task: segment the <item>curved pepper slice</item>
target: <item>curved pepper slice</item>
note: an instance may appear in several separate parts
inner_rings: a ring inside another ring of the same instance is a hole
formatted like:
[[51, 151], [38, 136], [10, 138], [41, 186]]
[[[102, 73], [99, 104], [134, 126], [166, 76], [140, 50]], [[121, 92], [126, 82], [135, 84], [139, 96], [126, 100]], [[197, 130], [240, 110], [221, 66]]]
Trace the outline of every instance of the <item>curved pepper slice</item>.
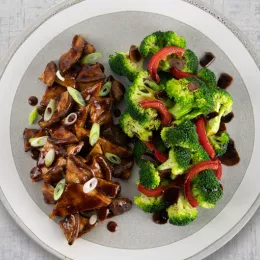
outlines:
[[184, 55], [185, 51], [184, 49], [174, 46], [167, 46], [169, 47], [165, 47], [155, 54], [152, 57], [148, 65], [148, 70], [153, 80], [157, 82], [158, 83], [160, 82], [160, 78], [158, 74], [157, 75], [157, 70], [159, 66], [160, 61], [165, 60], [166, 60], [169, 55], [175, 54], [180, 57], [181, 57]]
[[211, 159], [215, 157], [215, 151], [213, 147], [210, 143], [206, 134], [205, 126], [205, 122], [204, 118], [201, 118], [197, 120], [195, 124], [196, 126], [196, 131], [198, 135], [200, 144], [201, 144], [206, 151], [209, 155]]
[[158, 149], [157, 149], [153, 143], [147, 142], [143, 142], [151, 152], [153, 152], [155, 157], [159, 162], [163, 163], [168, 160], [168, 156], [166, 155]]
[[186, 72], [181, 71], [174, 67], [173, 66], [170, 70], [170, 71], [172, 74], [176, 79], [180, 79], [194, 77], [199, 79], [199, 77], [197, 75]]
[[189, 172], [186, 177], [184, 184], [184, 192], [185, 196], [189, 202], [192, 207], [197, 207], [198, 205], [198, 203], [196, 199], [192, 196], [191, 189], [191, 182], [194, 177], [202, 171], [208, 169], [209, 169], [217, 171], [219, 167], [219, 162], [218, 160], [215, 160], [211, 161], [205, 161], [198, 164], [193, 167]]
[[162, 187], [158, 187], [152, 190], [146, 188], [140, 184], [138, 186], [138, 191], [145, 195], [145, 196], [150, 197], [158, 197], [162, 195], [163, 193], [163, 189]]
[[155, 100], [145, 100], [139, 103], [139, 105], [143, 108], [153, 108], [157, 110], [159, 112], [162, 125], [163, 126], [169, 126], [172, 121], [172, 116], [169, 111], [168, 111], [166, 107], [162, 102]]

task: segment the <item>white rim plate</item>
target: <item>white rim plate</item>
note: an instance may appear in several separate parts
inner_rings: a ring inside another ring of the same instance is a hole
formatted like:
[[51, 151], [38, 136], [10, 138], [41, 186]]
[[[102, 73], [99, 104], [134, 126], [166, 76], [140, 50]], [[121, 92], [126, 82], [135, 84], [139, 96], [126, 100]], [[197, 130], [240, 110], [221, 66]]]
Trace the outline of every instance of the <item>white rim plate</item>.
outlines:
[[[30, 26], [12, 46], [0, 65], [0, 90], [0, 103], [2, 107], [0, 114], [2, 121], [0, 132], [0, 140], [2, 147], [0, 154], [1, 167], [0, 182], [3, 203], [17, 222], [32, 238], [49, 251], [61, 258], [68, 258], [79, 260], [92, 256], [96, 259], [102, 259], [110, 255], [116, 260], [121, 259], [123, 254], [124, 259], [158, 259], [158, 257], [174, 255], [174, 259], [201, 259], [216, 250], [234, 236], [251, 217], [259, 205], [259, 188], [257, 180], [258, 176], [258, 162], [260, 130], [260, 118], [255, 116], [255, 141], [254, 150], [251, 161], [242, 183], [228, 204], [218, 216], [196, 233], [184, 239], [170, 245], [152, 249], [140, 250], [130, 250], [109, 248], [80, 239], [71, 247], [68, 246], [57, 224], [47, 218], [45, 214], [41, 211], [28, 194], [19, 177], [14, 164], [10, 142], [10, 117], [13, 100], [19, 83], [31, 61], [45, 45], [64, 30], [86, 19], [99, 15], [122, 11], [141, 11], [162, 14], [173, 18], [194, 27], [215, 42], [228, 56], [239, 72], [247, 87], [254, 111], [259, 111], [260, 105], [258, 101], [260, 76], [257, 58], [252, 48], [233, 25], [218, 14], [195, 1], [170, 0], [155, 1], [139, 0], [126, 1], [116, 0], [103, 1], [98, 0], [72, 1], [68, 0], [58, 5], [40, 17], [36, 23]], [[30, 209], [30, 213], [24, 210], [25, 206]], [[201, 19], [193, 19], [197, 16]]]

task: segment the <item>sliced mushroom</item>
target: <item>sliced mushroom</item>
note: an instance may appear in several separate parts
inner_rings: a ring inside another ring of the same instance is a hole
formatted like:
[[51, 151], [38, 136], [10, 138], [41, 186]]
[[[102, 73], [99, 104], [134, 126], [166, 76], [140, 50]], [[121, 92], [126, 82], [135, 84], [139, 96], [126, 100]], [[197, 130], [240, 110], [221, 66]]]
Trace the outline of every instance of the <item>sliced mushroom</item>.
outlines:
[[84, 145], [84, 142], [82, 141], [77, 144], [68, 145], [66, 148], [67, 150], [67, 155], [77, 155], [82, 149]]
[[38, 167], [33, 167], [30, 172], [30, 177], [33, 183], [34, 182], [38, 182], [38, 181], [42, 180], [42, 173]]
[[57, 66], [55, 62], [54, 61], [50, 61], [52, 62], [48, 63], [43, 74], [42, 75], [40, 79], [41, 81], [49, 86], [52, 86], [54, 83], [56, 75], [57, 70]]
[[57, 129], [52, 132], [54, 133], [51, 133], [51, 137], [48, 138], [48, 141], [54, 144], [59, 145], [67, 145], [77, 143], [79, 142], [78, 138], [71, 132], [66, 128], [66, 127], [62, 126]]
[[131, 175], [131, 171], [134, 165], [134, 159], [131, 155], [130, 157], [124, 158], [121, 159], [121, 163], [117, 165], [114, 164], [113, 167], [113, 172], [112, 170], [113, 177], [118, 178], [125, 179], [123, 180], [129, 179], [130, 175]]
[[91, 225], [89, 219], [90, 218], [87, 218], [80, 216], [80, 228], [78, 237], [80, 237], [85, 234], [88, 233], [94, 229], [98, 222], [95, 222], [95, 223]]
[[112, 169], [110, 163], [109, 163], [104, 155], [99, 154], [95, 156], [96, 161], [97, 161], [101, 168], [105, 173], [105, 179], [109, 181], [113, 180], [112, 179]]
[[99, 97], [101, 88], [103, 84], [103, 83], [104, 82], [100, 81], [92, 86], [88, 87], [84, 90], [81, 93], [85, 100], [88, 101], [93, 97]]
[[74, 102], [72, 98], [67, 91], [58, 96], [57, 101], [57, 112], [55, 112], [51, 119], [47, 121], [45, 121], [41, 120], [39, 123], [40, 127], [45, 128], [49, 127], [53, 125], [61, 120], [68, 115], [73, 106]]
[[98, 179], [97, 190], [101, 191], [107, 195], [107, 196], [111, 198], [115, 198], [118, 194], [121, 188], [119, 183], [111, 182], [113, 181], [108, 181], [103, 179], [97, 178]]
[[102, 148], [100, 144], [99, 143], [95, 144], [95, 145], [90, 152], [87, 157], [87, 161], [91, 161], [93, 157], [95, 157], [97, 155], [103, 154]]
[[49, 103], [51, 99], [55, 100], [58, 96], [67, 90], [66, 88], [56, 84], [51, 87], [46, 88], [46, 90], [44, 94], [40, 103], [40, 104], [42, 107], [46, 107]]
[[105, 179], [106, 177], [104, 171], [102, 171], [101, 167], [94, 157], [91, 162], [90, 164], [90, 168], [91, 168], [96, 178], [98, 178]]
[[59, 79], [56, 75], [55, 82], [58, 84], [64, 87], [75, 87], [76, 82], [76, 78], [78, 74], [77, 72], [73, 71], [69, 71], [63, 75], [64, 80]]
[[67, 240], [69, 245], [72, 245], [77, 238], [78, 238], [80, 227], [80, 217], [79, 213], [78, 213], [71, 215], [67, 216], [64, 220], [60, 221], [60, 228], [62, 229]]
[[52, 185], [57, 183], [62, 179], [63, 179], [64, 168], [61, 166], [57, 166], [59, 165], [55, 166], [48, 170], [48, 172], [42, 176], [43, 179], [45, 183], [52, 184]]
[[113, 216], [117, 216], [122, 214], [128, 211], [132, 208], [132, 201], [127, 198], [117, 198], [119, 199], [114, 199], [110, 205], [109, 206], [109, 210], [112, 212]]
[[133, 45], [131, 45], [129, 52], [129, 56], [130, 60], [134, 62], [134, 63], [138, 63], [142, 58], [142, 56], [137, 46]]
[[77, 61], [81, 58], [85, 44], [85, 41], [81, 36], [75, 35], [72, 42], [72, 48], [67, 52], [63, 54], [60, 58], [59, 63], [59, 67], [62, 74], [66, 73]]
[[86, 55], [96, 52], [96, 50], [94, 46], [95, 45], [93, 45], [86, 41], [84, 46], [84, 50], [83, 51], [84, 55]]
[[93, 125], [93, 123], [97, 123], [100, 125], [108, 124], [112, 123], [112, 111], [111, 113], [113, 101], [111, 98], [96, 98], [98, 97], [94, 98], [90, 101], [90, 118]]
[[67, 160], [67, 164], [66, 179], [67, 183], [79, 183], [83, 184], [95, 176], [91, 168], [84, 163], [80, 158], [72, 155], [70, 155]]
[[88, 143], [90, 132], [90, 130], [88, 129], [86, 129], [82, 127], [76, 127], [75, 129], [76, 135], [78, 139], [86, 142], [87, 143]]
[[30, 142], [28, 141], [32, 138], [35, 138], [44, 136], [48, 136], [49, 134], [47, 130], [43, 129], [38, 130], [36, 129], [31, 129], [25, 128], [24, 133], [23, 131], [24, 147], [25, 152], [29, 151], [31, 148]]
[[125, 92], [125, 88], [123, 84], [116, 80], [113, 80], [112, 83], [112, 87], [110, 93], [111, 98], [117, 103], [121, 101], [123, 99]]
[[111, 203], [111, 199], [106, 196], [101, 192], [100, 192], [95, 189], [87, 193], [84, 193], [83, 189], [83, 185], [79, 184], [68, 184], [65, 189], [61, 197], [56, 204], [54, 209], [50, 216], [52, 218], [56, 216], [65, 216], [76, 213], [80, 211], [85, 211], [92, 210], [107, 206]]
[[79, 109], [78, 114], [77, 112], [78, 116], [77, 119], [74, 125], [74, 128], [83, 128], [85, 127], [89, 112], [89, 106], [82, 107], [82, 105]]
[[106, 77], [102, 70], [99, 63], [97, 63], [93, 65], [85, 65], [80, 72], [76, 80], [77, 82], [82, 84], [84, 83], [88, 83], [97, 81], [101, 81], [105, 79]]
[[55, 204], [54, 197], [54, 187], [49, 184], [45, 183], [43, 183], [41, 189], [43, 194], [44, 200], [46, 204]]

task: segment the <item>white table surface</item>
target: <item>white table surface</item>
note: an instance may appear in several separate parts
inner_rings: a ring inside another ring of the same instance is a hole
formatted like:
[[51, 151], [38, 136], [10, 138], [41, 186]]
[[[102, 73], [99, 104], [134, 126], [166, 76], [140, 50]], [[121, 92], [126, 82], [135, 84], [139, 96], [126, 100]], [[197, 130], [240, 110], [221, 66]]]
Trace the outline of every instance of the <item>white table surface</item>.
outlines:
[[[62, 1], [60, 0], [0, 0], [0, 59], [4, 54], [10, 45], [25, 27], [27, 25], [35, 20], [39, 15], [50, 7]], [[44, 250], [33, 241], [19, 228], [6, 211], [0, 201], [0, 260], [11, 260], [15, 259], [24, 260], [58, 260]], [[225, 15], [239, 27], [249, 38], [260, 54], [260, 0], [202, 0]], [[260, 260], [260, 209], [238, 235], [226, 245], [206, 260]]]

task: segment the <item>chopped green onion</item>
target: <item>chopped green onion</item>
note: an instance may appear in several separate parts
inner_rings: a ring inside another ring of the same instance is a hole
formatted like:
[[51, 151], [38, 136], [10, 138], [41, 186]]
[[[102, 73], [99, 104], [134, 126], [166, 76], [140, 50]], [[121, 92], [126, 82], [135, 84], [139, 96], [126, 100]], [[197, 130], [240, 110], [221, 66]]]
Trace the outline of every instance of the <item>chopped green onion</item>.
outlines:
[[111, 162], [115, 164], [120, 164], [121, 163], [121, 159], [116, 155], [112, 153], [105, 153], [106, 158]]
[[44, 159], [46, 167], [47, 167], [51, 166], [55, 159], [55, 151], [54, 149], [50, 149], [47, 153]]
[[45, 145], [47, 141], [48, 137], [49, 136], [44, 136], [40, 137], [34, 138], [29, 139], [29, 142], [32, 147], [40, 147]]
[[95, 62], [101, 58], [102, 56], [102, 54], [100, 53], [93, 53], [89, 54], [85, 56], [81, 59], [81, 63], [84, 64], [90, 64]]
[[89, 141], [91, 146], [94, 146], [98, 140], [100, 135], [100, 125], [96, 123], [95, 122], [92, 126], [90, 133]]
[[35, 107], [33, 111], [30, 113], [29, 118], [29, 124], [31, 125], [36, 121], [38, 114], [38, 107]]
[[100, 91], [100, 94], [98, 94], [102, 97], [107, 96], [110, 91], [112, 87], [112, 83], [109, 81], [110, 82], [106, 82], [102, 87]]
[[68, 91], [71, 96], [75, 101], [76, 102], [80, 105], [82, 106], [86, 106], [85, 100], [84, 99], [79, 91], [71, 87], [66, 88], [68, 89]]
[[45, 108], [44, 118], [43, 116], [44, 121], [49, 121], [52, 117], [53, 115], [56, 111], [56, 104], [55, 100], [51, 99], [46, 109]]
[[61, 179], [63, 180], [59, 181], [54, 190], [54, 200], [56, 201], [60, 198], [64, 191], [65, 187], [65, 179]]

